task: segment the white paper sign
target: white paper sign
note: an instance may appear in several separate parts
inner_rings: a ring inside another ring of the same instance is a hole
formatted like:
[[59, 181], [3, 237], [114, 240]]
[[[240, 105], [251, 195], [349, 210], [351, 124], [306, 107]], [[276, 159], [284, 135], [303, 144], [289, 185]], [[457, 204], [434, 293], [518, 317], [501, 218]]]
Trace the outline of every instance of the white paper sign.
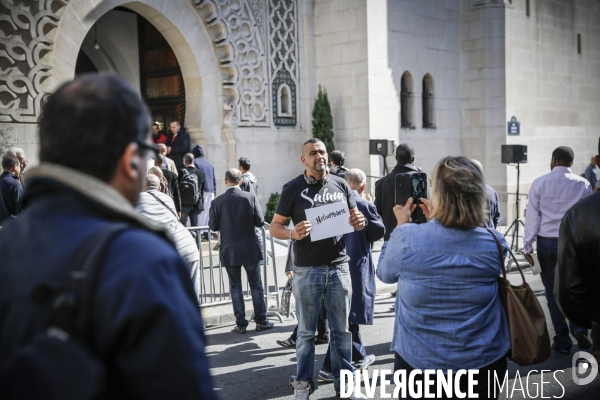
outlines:
[[343, 202], [337, 202], [314, 208], [308, 209], [305, 211], [307, 219], [312, 224], [312, 229], [309, 236], [312, 242], [336, 236], [340, 236], [355, 231], [349, 222], [350, 215], [347, 203]]

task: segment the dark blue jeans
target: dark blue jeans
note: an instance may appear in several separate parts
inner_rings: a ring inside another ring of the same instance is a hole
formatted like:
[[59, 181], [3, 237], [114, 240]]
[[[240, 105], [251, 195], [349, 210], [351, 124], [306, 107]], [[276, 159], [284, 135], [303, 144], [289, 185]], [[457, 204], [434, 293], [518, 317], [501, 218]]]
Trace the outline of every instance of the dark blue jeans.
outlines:
[[[367, 356], [366, 351], [362, 343], [362, 338], [360, 333], [358, 324], [349, 324], [349, 330], [352, 334], [352, 361], [356, 363], [357, 362], [363, 359]], [[327, 352], [324, 360], [322, 369], [326, 371], [331, 372], [331, 361], [330, 346], [328, 346]]]
[[553, 340], [556, 347], [561, 350], [568, 350], [572, 347], [573, 343], [569, 336], [569, 327], [571, 333], [580, 332], [587, 333], [586, 329], [569, 322], [568, 326], [565, 318], [559, 308], [554, 297], [555, 270], [557, 262], [557, 251], [558, 239], [537, 236], [537, 251], [541, 269], [541, 277], [545, 290], [545, 295], [555, 333]]
[[188, 215], [190, 219], [190, 226], [199, 226], [199, 216], [201, 212], [197, 209], [193, 207], [195, 206], [182, 205], [181, 210], [181, 215], [180, 222], [185, 226], [186, 226]]
[[[263, 286], [260, 273], [260, 265], [257, 263], [250, 265], [244, 265], [248, 279], [255, 315], [254, 319], [257, 324], [266, 324], [267, 320], [266, 315], [266, 309]], [[248, 324], [245, 313], [245, 305], [242, 287], [242, 279], [241, 270], [242, 266], [228, 266], [226, 269], [229, 279], [229, 284], [233, 308], [236, 319], [236, 324], [241, 327], [246, 327]]]

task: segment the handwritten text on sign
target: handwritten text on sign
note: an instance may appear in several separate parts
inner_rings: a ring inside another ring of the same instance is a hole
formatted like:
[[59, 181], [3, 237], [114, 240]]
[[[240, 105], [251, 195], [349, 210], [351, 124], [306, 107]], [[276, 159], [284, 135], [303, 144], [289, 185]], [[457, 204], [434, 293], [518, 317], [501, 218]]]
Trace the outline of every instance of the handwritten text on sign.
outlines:
[[337, 202], [305, 210], [307, 219], [312, 224], [312, 229], [310, 233], [310, 237], [312, 242], [336, 236], [341, 236], [354, 230], [349, 221], [350, 213], [346, 202]]

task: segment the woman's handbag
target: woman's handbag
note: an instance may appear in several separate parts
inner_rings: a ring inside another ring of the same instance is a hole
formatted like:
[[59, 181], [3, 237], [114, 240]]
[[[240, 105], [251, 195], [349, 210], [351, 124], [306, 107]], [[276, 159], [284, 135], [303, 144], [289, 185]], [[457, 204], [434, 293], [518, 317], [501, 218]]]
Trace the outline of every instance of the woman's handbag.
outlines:
[[498, 249], [503, 276], [498, 278], [498, 284], [501, 301], [505, 310], [509, 326], [511, 345], [511, 349], [507, 356], [515, 363], [522, 366], [540, 363], [548, 359], [551, 354], [551, 343], [544, 313], [534, 293], [525, 280], [523, 273], [510, 248], [509, 252], [521, 274], [523, 282], [521, 286], [512, 286], [506, 277], [505, 259], [499, 239], [492, 230], [488, 229], [495, 239]]

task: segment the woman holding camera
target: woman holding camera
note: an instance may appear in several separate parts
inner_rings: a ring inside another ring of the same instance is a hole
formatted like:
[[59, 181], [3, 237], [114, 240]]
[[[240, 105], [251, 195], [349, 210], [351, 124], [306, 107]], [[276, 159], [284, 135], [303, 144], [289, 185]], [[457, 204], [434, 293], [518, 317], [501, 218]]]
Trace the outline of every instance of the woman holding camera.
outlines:
[[[416, 207], [411, 199], [403, 206], [397, 205], [394, 209], [398, 224], [391, 235], [385, 255], [377, 270], [377, 276], [385, 283], [397, 283], [396, 319], [391, 348], [395, 353], [395, 370], [407, 370], [407, 375], [414, 369], [430, 369], [456, 372], [460, 369], [478, 369], [477, 384], [471, 389], [482, 398], [496, 398], [492, 386], [488, 395], [488, 375], [494, 382], [494, 373], [503, 381], [507, 365], [505, 356], [510, 347], [508, 323], [499, 297], [497, 279], [501, 272], [497, 243], [492, 234], [482, 227], [486, 220], [486, 188], [481, 170], [466, 157], [445, 157], [436, 165], [432, 179], [432, 195], [430, 200], [420, 199], [422, 209], [430, 222], [423, 224], [410, 224], [410, 214]], [[461, 392], [468, 393], [467, 376], [463, 375], [460, 384]], [[497, 232], [505, 254], [508, 250], [503, 237]]]

